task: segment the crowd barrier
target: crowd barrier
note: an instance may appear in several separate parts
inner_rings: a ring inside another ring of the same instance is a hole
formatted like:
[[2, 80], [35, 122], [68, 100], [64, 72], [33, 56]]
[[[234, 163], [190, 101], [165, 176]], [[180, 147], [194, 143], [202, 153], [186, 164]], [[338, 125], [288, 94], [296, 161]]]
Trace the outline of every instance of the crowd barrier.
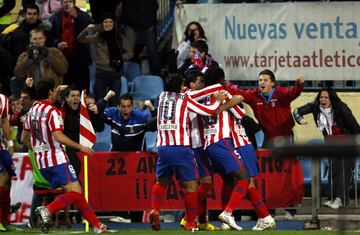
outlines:
[[[156, 154], [147, 152], [97, 152], [92, 156], [88, 157], [89, 193], [89, 201], [92, 207], [97, 211], [147, 210], [150, 209], [150, 204], [151, 188], [155, 181]], [[303, 187], [303, 176], [300, 162], [296, 159], [274, 158], [270, 157], [270, 151], [264, 150], [260, 150], [258, 153], [261, 174], [256, 177], [256, 184], [267, 206], [271, 208], [288, 207], [289, 205], [301, 203], [304, 192]], [[24, 153], [15, 153], [13, 158], [16, 168], [17, 177], [13, 179], [13, 185], [11, 193], [12, 203], [22, 202], [22, 206], [19, 211], [12, 215], [11, 222], [26, 222], [29, 218], [32, 195], [32, 170], [30, 161], [28, 155]], [[184, 194], [175, 180], [173, 180], [167, 189], [166, 196], [162, 204], [162, 208], [168, 210], [180, 210], [184, 207], [182, 198]], [[208, 196], [208, 203], [209, 209], [221, 209], [221, 180], [219, 176], [215, 175], [214, 179], [215, 185], [214, 189]], [[245, 200], [239, 204], [239, 208], [252, 208], [249, 202]]]

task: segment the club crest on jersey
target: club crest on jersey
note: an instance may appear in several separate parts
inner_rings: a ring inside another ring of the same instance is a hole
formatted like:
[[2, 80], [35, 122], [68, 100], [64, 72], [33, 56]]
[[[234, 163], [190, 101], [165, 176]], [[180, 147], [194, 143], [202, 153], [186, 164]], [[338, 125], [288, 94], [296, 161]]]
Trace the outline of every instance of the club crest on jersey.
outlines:
[[177, 128], [177, 124], [160, 124], [159, 129], [159, 130], [163, 131], [170, 130], [176, 130]]
[[60, 117], [59, 115], [58, 120], [61, 126], [62, 124], [63, 126], [63, 120], [61, 116]]

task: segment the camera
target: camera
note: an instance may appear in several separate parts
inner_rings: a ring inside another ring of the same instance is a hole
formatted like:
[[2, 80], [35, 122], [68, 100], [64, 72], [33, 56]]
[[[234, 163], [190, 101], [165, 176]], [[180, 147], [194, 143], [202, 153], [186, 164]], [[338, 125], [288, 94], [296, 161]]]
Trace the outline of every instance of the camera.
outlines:
[[30, 51], [31, 50], [38, 49], [39, 47], [39, 46], [35, 44], [29, 43], [27, 47]]
[[190, 30], [189, 34], [189, 38], [190, 42], [194, 42], [195, 40], [195, 31], [194, 30]]

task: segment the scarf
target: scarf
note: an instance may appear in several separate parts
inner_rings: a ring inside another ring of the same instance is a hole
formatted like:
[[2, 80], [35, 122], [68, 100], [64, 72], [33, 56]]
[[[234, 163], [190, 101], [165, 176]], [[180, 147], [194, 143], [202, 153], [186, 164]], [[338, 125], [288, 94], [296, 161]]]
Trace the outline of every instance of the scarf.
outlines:
[[333, 117], [333, 110], [331, 106], [328, 108], [322, 108], [320, 105], [320, 111], [317, 122], [318, 126], [318, 130], [322, 132], [325, 130], [328, 135], [332, 135]]
[[109, 30], [111, 31], [103, 31], [102, 33], [102, 37], [105, 41], [107, 45], [109, 54], [109, 60], [110, 66], [114, 66], [114, 61], [121, 61], [121, 56], [120, 49], [116, 41], [115, 36], [115, 31], [113, 30]]
[[61, 41], [67, 43], [67, 47], [63, 52], [67, 58], [71, 57], [73, 55], [75, 48], [75, 38], [76, 38], [74, 25], [73, 21], [73, 17], [71, 16], [63, 10], [61, 10]]

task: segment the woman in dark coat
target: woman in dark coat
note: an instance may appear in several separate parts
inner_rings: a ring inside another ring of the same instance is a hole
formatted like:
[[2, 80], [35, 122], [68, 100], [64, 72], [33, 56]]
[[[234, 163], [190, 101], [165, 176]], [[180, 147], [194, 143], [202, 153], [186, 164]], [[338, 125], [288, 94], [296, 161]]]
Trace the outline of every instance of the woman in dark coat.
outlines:
[[[299, 125], [307, 124], [307, 121], [302, 116], [312, 112], [314, 120], [319, 131], [321, 131], [325, 139], [325, 143], [334, 138], [338, 141], [342, 141], [345, 136], [360, 134], [360, 127], [356, 119], [347, 105], [343, 102], [340, 99], [334, 90], [330, 88], [323, 88], [317, 95], [314, 101], [295, 109], [293, 113], [294, 118]], [[329, 168], [328, 181], [330, 186], [328, 196], [329, 200], [322, 204], [335, 210], [349, 202], [349, 191], [353, 181], [353, 173], [355, 161], [355, 157], [343, 156], [331, 156], [329, 162]]]

